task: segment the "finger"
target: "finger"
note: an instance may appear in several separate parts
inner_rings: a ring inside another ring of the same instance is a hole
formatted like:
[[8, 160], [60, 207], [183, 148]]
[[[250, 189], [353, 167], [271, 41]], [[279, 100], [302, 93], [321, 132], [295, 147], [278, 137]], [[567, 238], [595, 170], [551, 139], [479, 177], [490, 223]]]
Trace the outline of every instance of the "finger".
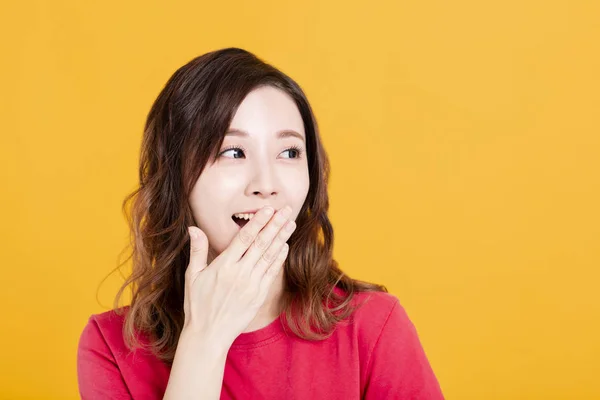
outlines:
[[259, 285], [260, 291], [262, 293], [266, 293], [269, 289], [277, 277], [282, 271], [287, 257], [289, 252], [289, 245], [286, 243], [284, 243], [276, 259], [270, 266], [263, 275]]
[[[242, 260], [245, 264], [254, 267], [264, 255], [267, 251], [285, 223], [287, 222], [292, 210], [290, 206], [287, 206], [278, 211], [273, 218], [263, 230], [258, 233], [252, 244], [244, 256]], [[278, 249], [273, 249], [273, 252], [269, 253], [270, 259], [267, 260], [267, 266], [271, 264], [278, 253]], [[282, 241], [284, 242], [288, 239], [286, 239]]]
[[[296, 227], [294, 220], [288, 220], [284, 227], [279, 231], [269, 247], [260, 257], [250, 274], [258, 276], [260, 280], [269, 268], [275, 261], [284, 246]], [[266, 228], [258, 235], [260, 236], [267, 228]], [[247, 254], [244, 258], [251, 256]], [[255, 244], [258, 240], [258, 237], [255, 241]]]
[[242, 228], [234, 238], [228, 248], [224, 251], [230, 257], [237, 262], [251, 245], [260, 231], [269, 221], [274, 212], [273, 208], [269, 206], [266, 206], [256, 213], [256, 215]]
[[185, 274], [191, 274], [202, 271], [207, 266], [208, 246], [208, 241], [206, 236], [203, 231], [196, 227], [190, 226], [188, 230], [190, 237], [190, 261]]

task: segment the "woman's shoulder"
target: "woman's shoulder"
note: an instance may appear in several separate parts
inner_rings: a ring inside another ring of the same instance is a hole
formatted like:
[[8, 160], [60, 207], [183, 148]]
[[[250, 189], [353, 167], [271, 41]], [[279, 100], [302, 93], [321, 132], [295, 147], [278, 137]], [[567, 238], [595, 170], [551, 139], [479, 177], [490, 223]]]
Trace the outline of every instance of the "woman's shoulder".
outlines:
[[[406, 327], [410, 327], [411, 323], [405, 311], [398, 298], [391, 293], [378, 291], [370, 291], [366, 292], [354, 292], [350, 304], [355, 310], [343, 325], [350, 327], [361, 337], [368, 341], [376, 340], [387, 326], [393, 325], [395, 329]], [[342, 289], [336, 289], [340, 293], [344, 293]]]
[[372, 311], [384, 309], [390, 311], [399, 301], [398, 297], [388, 292], [376, 291], [363, 291], [361, 292], [355, 292], [353, 302], [363, 306]]
[[[356, 321], [367, 322], [378, 320], [386, 319], [395, 308], [402, 308], [399, 299], [394, 295], [388, 292], [376, 291], [361, 291], [359, 292], [354, 292], [350, 304], [357, 309], [352, 316]], [[336, 288], [335, 290], [338, 294], [342, 294], [346, 295], [346, 292], [340, 288]]]
[[100, 313], [92, 314], [89, 316], [87, 321], [80, 336], [79, 345], [80, 349], [87, 348], [111, 350], [121, 350], [125, 348], [125, 343], [123, 337], [123, 327], [126, 313], [129, 309], [129, 305], [118, 309], [115, 309]]
[[90, 325], [96, 325], [101, 331], [106, 332], [117, 331], [121, 332], [125, 319], [126, 314], [129, 310], [129, 306], [125, 306], [118, 309], [114, 309], [107, 311], [99, 313], [92, 314], [89, 316], [87, 324]]
[[114, 309], [99, 313], [91, 314], [89, 319], [94, 321], [101, 325], [106, 327], [122, 325], [124, 321], [126, 313], [130, 310], [130, 306], [125, 306], [117, 309]]
[[359, 292], [351, 302], [361, 305], [355, 312], [350, 324], [346, 328], [346, 335], [352, 338], [358, 345], [358, 353], [361, 360], [361, 380], [367, 389], [366, 398], [413, 398], [444, 399], [440, 387], [428, 361], [415, 326], [397, 297], [387, 292]]

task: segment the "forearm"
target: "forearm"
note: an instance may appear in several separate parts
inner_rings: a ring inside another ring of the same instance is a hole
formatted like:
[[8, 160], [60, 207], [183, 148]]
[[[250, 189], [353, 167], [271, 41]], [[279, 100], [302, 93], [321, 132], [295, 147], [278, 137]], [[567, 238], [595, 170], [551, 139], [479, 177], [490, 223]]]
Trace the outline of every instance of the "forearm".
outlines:
[[202, 339], [206, 337], [184, 329], [181, 334], [176, 351], [168, 383], [163, 400], [219, 400], [222, 386], [225, 364], [229, 346], [216, 340]]

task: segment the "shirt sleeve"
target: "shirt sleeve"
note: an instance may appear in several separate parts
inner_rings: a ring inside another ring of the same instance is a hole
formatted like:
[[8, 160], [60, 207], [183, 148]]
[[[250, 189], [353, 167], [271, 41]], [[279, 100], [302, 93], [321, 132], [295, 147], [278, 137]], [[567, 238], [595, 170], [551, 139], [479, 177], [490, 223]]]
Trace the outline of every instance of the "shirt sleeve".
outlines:
[[444, 400], [443, 394], [418, 337], [417, 330], [396, 298], [394, 304], [378, 338], [367, 364], [367, 378], [364, 399], [369, 400], [381, 399], [396, 400]]
[[92, 315], [89, 320], [82, 333], [79, 340], [77, 358], [77, 368], [79, 392], [82, 400], [93, 399], [106, 399], [131, 400], [132, 398], [124, 381], [114, 356], [103, 335], [97, 323]]

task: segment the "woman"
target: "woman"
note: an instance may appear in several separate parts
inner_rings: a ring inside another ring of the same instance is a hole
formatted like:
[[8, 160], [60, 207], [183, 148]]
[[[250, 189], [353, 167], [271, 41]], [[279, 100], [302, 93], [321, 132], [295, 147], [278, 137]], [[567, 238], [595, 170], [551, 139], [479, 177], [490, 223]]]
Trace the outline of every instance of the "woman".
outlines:
[[[80, 338], [78, 353], [78, 380], [82, 399], [442, 399], [442, 393], [419, 341], [416, 330], [396, 297], [387, 293], [386, 287], [351, 279], [342, 272], [332, 258], [333, 230], [327, 215], [329, 166], [311, 107], [299, 85], [282, 72], [243, 49], [229, 48], [201, 55], [176, 71], [156, 100], [146, 121], [140, 163], [140, 187], [124, 201], [134, 200], [131, 218], [133, 271], [117, 295], [114, 310], [91, 316]], [[118, 307], [119, 299], [127, 286], [133, 286], [131, 306]]]

